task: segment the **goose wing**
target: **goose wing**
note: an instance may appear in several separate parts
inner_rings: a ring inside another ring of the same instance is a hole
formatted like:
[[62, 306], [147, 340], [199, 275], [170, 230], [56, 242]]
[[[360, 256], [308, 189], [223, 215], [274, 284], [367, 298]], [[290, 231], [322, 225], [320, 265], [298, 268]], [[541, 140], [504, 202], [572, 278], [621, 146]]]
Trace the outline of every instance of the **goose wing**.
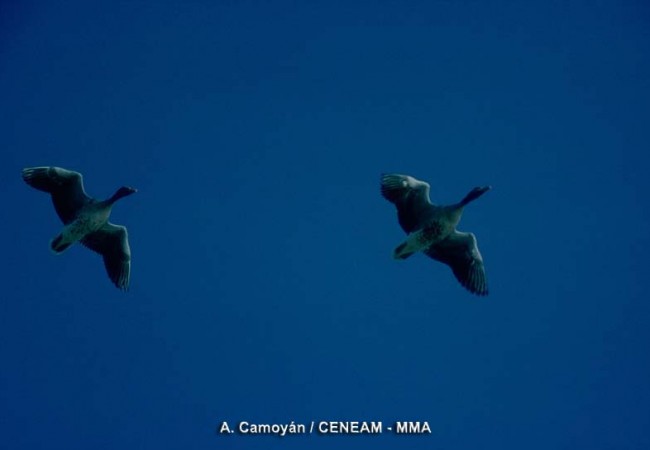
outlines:
[[107, 273], [112, 282], [120, 289], [125, 291], [128, 290], [130, 278], [130, 266], [131, 254], [128, 239], [127, 229], [123, 226], [119, 226], [108, 222], [101, 228], [81, 239], [81, 243], [88, 248], [102, 255]]
[[22, 176], [25, 182], [31, 186], [37, 189], [51, 194], [52, 199], [56, 212], [65, 225], [74, 220], [79, 210], [91, 199], [84, 191], [82, 174], [72, 171], [57, 167], [35, 167], [23, 169]]
[[451, 235], [442, 241], [428, 248], [424, 253], [434, 259], [450, 266], [459, 283], [471, 292], [480, 296], [484, 296], [488, 294], [487, 281], [482, 257], [477, 246], [477, 242], [474, 234], [454, 231]]
[[424, 223], [431, 214], [434, 207], [430, 200], [429, 195], [430, 187], [428, 183], [416, 179], [408, 175], [396, 174], [381, 174], [381, 190], [382, 196], [395, 205], [398, 212], [398, 219], [401, 226], [405, 232], [409, 233], [422, 227]]

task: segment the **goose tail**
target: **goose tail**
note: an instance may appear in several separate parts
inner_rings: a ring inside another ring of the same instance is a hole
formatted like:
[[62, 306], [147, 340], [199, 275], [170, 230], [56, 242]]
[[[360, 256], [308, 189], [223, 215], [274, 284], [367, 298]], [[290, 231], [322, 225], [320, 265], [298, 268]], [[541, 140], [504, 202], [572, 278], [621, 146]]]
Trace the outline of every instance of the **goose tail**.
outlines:
[[409, 243], [408, 244], [408, 241], [401, 244], [395, 248], [393, 255], [394, 259], [397, 259], [402, 260], [406, 259], [415, 253], [412, 249], [408, 249], [407, 247]]
[[62, 234], [60, 234], [50, 241], [50, 247], [53, 253], [58, 254], [60, 254], [72, 245], [73, 242], [65, 242]]

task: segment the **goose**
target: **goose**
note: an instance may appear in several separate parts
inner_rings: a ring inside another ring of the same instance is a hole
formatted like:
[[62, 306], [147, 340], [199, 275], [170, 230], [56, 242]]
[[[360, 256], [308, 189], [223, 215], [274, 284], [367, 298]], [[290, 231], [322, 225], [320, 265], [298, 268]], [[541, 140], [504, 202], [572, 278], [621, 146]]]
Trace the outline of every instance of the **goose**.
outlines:
[[465, 206], [490, 190], [491, 186], [475, 187], [459, 202], [445, 207], [432, 204], [429, 197], [430, 185], [411, 176], [399, 174], [381, 174], [381, 195], [396, 206], [399, 224], [408, 235], [406, 240], [394, 249], [394, 259], [403, 260], [420, 250], [428, 256], [449, 266], [459, 283], [474, 295], [483, 296], [488, 295], [488, 290], [483, 260], [478, 248], [475, 234], [456, 230]]
[[126, 186], [120, 187], [110, 198], [100, 201], [87, 195], [83, 186], [83, 179], [80, 173], [58, 167], [34, 167], [22, 169], [22, 178], [26, 183], [34, 188], [51, 194], [54, 207], [64, 226], [63, 231], [50, 241], [51, 250], [56, 254], [60, 254], [77, 241], [86, 247], [102, 256], [107, 274], [116, 287], [124, 291], [128, 290], [130, 278], [130, 263], [131, 257], [127, 229], [123, 226], [113, 224], [108, 221], [114, 203], [120, 199], [138, 191]]

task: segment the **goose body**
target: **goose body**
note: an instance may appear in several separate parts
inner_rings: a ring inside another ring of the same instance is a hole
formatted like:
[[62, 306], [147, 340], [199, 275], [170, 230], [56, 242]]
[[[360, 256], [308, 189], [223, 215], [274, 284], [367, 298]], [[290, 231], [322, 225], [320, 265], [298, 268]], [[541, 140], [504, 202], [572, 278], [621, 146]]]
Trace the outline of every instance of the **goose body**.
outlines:
[[61, 233], [51, 241], [50, 245], [53, 252], [57, 254], [61, 253], [74, 243], [82, 240], [88, 235], [101, 229], [107, 222], [110, 215], [112, 205], [105, 205], [100, 202], [88, 202], [79, 212], [75, 219], [64, 227]]
[[449, 265], [460, 284], [476, 295], [487, 295], [488, 291], [483, 260], [478, 248], [475, 236], [471, 233], [460, 232], [456, 230], [465, 206], [492, 188], [490, 186], [478, 187], [469, 192], [466, 197], [458, 203], [446, 206], [432, 205], [429, 196], [430, 185], [407, 175], [397, 174], [382, 174], [381, 179], [381, 194], [397, 207], [399, 224], [408, 235], [405, 241], [395, 248], [393, 256], [397, 259], [405, 259], [419, 251], [436, 260]]
[[127, 290], [130, 278], [130, 251], [126, 227], [112, 224], [108, 221], [112, 208], [116, 201], [138, 191], [129, 187], [120, 187], [111, 198], [101, 201], [90, 197], [85, 193], [82, 175], [76, 172], [57, 167], [35, 167], [23, 169], [22, 176], [25, 182], [35, 188], [50, 194], [56, 211], [64, 225], [63, 229], [50, 243], [51, 250], [58, 255], [77, 242], [103, 256], [104, 264], [110, 279], [120, 289]]

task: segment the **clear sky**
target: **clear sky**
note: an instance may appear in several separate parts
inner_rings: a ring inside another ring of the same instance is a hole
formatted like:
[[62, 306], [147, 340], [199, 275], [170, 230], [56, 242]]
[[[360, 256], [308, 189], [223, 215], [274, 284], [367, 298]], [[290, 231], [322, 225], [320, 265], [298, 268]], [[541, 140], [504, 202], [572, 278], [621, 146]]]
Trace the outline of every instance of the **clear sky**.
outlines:
[[[0, 440], [6, 449], [426, 448], [441, 449], [650, 449], [650, 302], [647, 297], [649, 226], [650, 9], [645, 1], [372, 1], [87, 1], [51, 2], [26, 0], [0, 4], [0, 197], [3, 207], [3, 292], [0, 304]], [[473, 186], [491, 184], [494, 189], [467, 207], [459, 229], [475, 233], [485, 262], [491, 295], [474, 297], [458, 284], [448, 268], [421, 255], [395, 262], [391, 252], [404, 238], [393, 207], [379, 193], [380, 172], [407, 173], [429, 182], [434, 203], [458, 202]], [[87, 193], [103, 199], [125, 184], [140, 191], [116, 204], [111, 221], [128, 227], [133, 257], [130, 292], [124, 294], [110, 284], [99, 257], [78, 245], [55, 257], [47, 244], [62, 228], [47, 195], [29, 187], [19, 177], [22, 167], [57, 165], [83, 173]], [[275, 423], [333, 420], [428, 420], [432, 435], [265, 437], [219, 436], [214, 432], [221, 420]]]

